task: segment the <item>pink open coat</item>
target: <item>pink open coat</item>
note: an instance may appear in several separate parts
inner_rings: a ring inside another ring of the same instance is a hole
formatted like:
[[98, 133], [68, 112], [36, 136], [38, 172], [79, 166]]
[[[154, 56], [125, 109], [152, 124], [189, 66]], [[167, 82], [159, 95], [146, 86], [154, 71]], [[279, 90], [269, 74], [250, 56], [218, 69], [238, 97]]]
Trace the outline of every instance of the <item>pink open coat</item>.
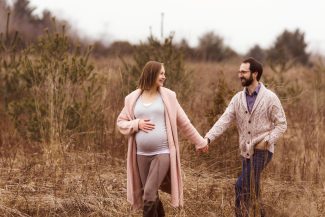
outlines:
[[[207, 143], [193, 126], [182, 108], [178, 102], [175, 92], [160, 86], [159, 91], [164, 103], [165, 109], [165, 117], [170, 155], [170, 172], [168, 182], [166, 186], [171, 196], [171, 203], [173, 207], [183, 206], [183, 186], [181, 172], [180, 155], [177, 129], [179, 128], [184, 135], [192, 142], [196, 145], [196, 149], [204, 147]], [[117, 119], [117, 125], [120, 132], [125, 135], [129, 135], [128, 142], [127, 165], [127, 200], [132, 204], [133, 208], [141, 208], [143, 203], [142, 200], [142, 187], [136, 160], [136, 150], [135, 135], [139, 130], [138, 126], [139, 120], [134, 117], [134, 107], [137, 100], [141, 93], [141, 89], [137, 89], [125, 97], [125, 104], [123, 109]]]

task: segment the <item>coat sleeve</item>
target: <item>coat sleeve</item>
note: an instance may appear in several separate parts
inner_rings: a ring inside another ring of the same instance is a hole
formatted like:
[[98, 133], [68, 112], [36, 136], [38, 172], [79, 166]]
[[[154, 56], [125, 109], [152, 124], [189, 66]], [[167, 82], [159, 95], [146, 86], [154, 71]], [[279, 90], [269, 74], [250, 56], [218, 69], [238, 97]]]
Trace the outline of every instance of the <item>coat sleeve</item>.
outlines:
[[130, 135], [139, 131], [139, 127], [138, 127], [140, 119], [136, 119], [132, 120], [127, 108], [126, 103], [125, 103], [124, 107], [119, 115], [117, 119], [117, 126], [120, 132], [125, 135]]
[[268, 141], [269, 144], [275, 144], [279, 137], [283, 135], [287, 128], [287, 123], [285, 115], [283, 108], [279, 99], [275, 94], [272, 100], [272, 103], [270, 111], [270, 118], [274, 125], [274, 127], [269, 134], [269, 135], [263, 140]]
[[236, 115], [235, 114], [235, 102], [238, 96], [239, 95], [237, 95], [233, 97], [224, 113], [222, 115], [213, 126], [205, 136], [205, 138], [210, 138], [208, 139], [212, 142], [213, 141], [225, 131], [231, 124], [234, 120]]
[[181, 132], [183, 134], [193, 143], [195, 144], [196, 149], [202, 148], [206, 146], [207, 145], [207, 141], [200, 135], [187, 116], [183, 109], [177, 101], [177, 125]]

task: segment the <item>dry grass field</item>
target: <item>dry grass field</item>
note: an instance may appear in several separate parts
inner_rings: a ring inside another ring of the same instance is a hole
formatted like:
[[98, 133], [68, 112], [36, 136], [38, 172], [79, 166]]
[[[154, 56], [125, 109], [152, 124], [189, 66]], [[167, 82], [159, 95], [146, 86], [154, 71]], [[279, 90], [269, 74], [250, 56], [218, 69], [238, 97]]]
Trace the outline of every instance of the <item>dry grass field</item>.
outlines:
[[[141, 213], [131, 210], [126, 200], [126, 139], [119, 134], [115, 127], [116, 116], [122, 108], [124, 95], [120, 92], [122, 63], [116, 59], [91, 60], [95, 67], [94, 73], [100, 77], [98, 86], [101, 86], [101, 100], [97, 102], [103, 105], [104, 127], [101, 144], [78, 144], [84, 137], [77, 140], [71, 139], [71, 143], [33, 143], [20, 137], [11, 120], [1, 107], [0, 128], [0, 216], [141, 216]], [[262, 80], [268, 87], [276, 92], [282, 101], [288, 119], [288, 130], [278, 143], [273, 159], [263, 175], [262, 184], [263, 202], [269, 216], [282, 217], [318, 217], [325, 216], [325, 118], [325, 67], [320, 64], [311, 68], [296, 67], [280, 74], [266, 67]], [[181, 139], [181, 157], [185, 187], [184, 189], [185, 205], [181, 210], [170, 207], [168, 194], [161, 193], [161, 197], [166, 207], [167, 216], [233, 216], [234, 200], [234, 184], [240, 170], [240, 161], [238, 149], [236, 128], [232, 127], [211, 145], [209, 154], [196, 155], [194, 148], [185, 138]], [[225, 108], [232, 95], [242, 88], [237, 78], [237, 71], [240, 61], [235, 59], [230, 62], [218, 63], [196, 62], [185, 62], [186, 68], [193, 73], [192, 78], [190, 100], [179, 99], [184, 109], [201, 134], [205, 134]], [[92, 137], [91, 133], [84, 132], [88, 138]]]

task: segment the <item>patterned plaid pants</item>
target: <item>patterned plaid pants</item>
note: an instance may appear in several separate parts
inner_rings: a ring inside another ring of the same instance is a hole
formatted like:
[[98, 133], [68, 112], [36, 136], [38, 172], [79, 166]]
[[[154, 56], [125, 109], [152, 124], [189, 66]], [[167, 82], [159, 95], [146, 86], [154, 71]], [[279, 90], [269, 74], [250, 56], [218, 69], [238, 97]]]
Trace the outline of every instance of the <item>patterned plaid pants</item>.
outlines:
[[[253, 156], [249, 159], [243, 158], [242, 163], [242, 172], [237, 181], [235, 187], [236, 198], [235, 201], [235, 209], [236, 217], [259, 216], [257, 215], [264, 216], [264, 211], [259, 202], [260, 192], [260, 177], [263, 170], [270, 161], [271, 161], [273, 154], [267, 150], [259, 150], [255, 149]], [[250, 215], [253, 211], [254, 215]]]

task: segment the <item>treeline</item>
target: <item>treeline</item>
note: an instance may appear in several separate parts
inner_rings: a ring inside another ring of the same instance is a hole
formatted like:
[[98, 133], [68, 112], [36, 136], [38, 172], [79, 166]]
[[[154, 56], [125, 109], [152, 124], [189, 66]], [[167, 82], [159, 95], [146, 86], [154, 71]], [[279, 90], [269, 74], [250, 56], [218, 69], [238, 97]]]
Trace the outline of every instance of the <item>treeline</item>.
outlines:
[[[252, 47], [244, 56], [252, 56], [263, 62], [268, 61], [272, 66], [279, 65], [283, 71], [289, 68], [291, 65], [296, 64], [308, 65], [310, 54], [306, 51], [307, 45], [304, 32], [298, 29], [292, 31], [284, 30], [276, 39], [273, 45], [268, 48], [262, 48], [257, 44]], [[199, 43], [197, 47], [191, 47], [185, 39], [178, 43], [174, 43], [175, 47], [183, 52], [186, 59], [202, 61], [213, 61], [220, 62], [235, 57], [243, 55], [239, 54], [233, 49], [224, 43], [224, 39], [220, 36], [213, 32], [208, 32], [199, 37]], [[95, 43], [94, 52], [96, 56], [119, 55], [123, 56], [132, 54], [138, 45], [133, 45], [126, 41], [117, 41], [106, 47], [100, 42]]]
[[[182, 52], [185, 58], [194, 61], [213, 61], [220, 62], [234, 57], [243, 56], [252, 56], [263, 62], [267, 62], [274, 70], [281, 71], [288, 70], [293, 64], [310, 65], [309, 59], [310, 55], [306, 50], [307, 46], [304, 32], [298, 29], [293, 31], [285, 30], [277, 36], [273, 44], [267, 48], [262, 48], [257, 44], [250, 49], [246, 54], [240, 54], [224, 43], [223, 37], [211, 31], [203, 34], [199, 39], [199, 44], [195, 47], [191, 47], [185, 38], [177, 43], [173, 42], [173, 46]], [[56, 25], [53, 25], [52, 14], [48, 11], [44, 11], [41, 18], [33, 14], [34, 8], [31, 7], [28, 0], [16, 0], [11, 8], [7, 5], [5, 0], [0, 0], [0, 12], [1, 16], [0, 27], [2, 33], [6, 27], [6, 20], [7, 12], [11, 10], [10, 34], [14, 34], [15, 29], [19, 29], [19, 34], [23, 39], [19, 47], [24, 47], [28, 43], [35, 42], [45, 29], [55, 28]], [[132, 44], [127, 41], [116, 41], [107, 46], [102, 41], [94, 41], [92, 55], [96, 58], [110, 56], [120, 56], [133, 55], [138, 46], [145, 46], [146, 43], [138, 44]], [[81, 41], [78, 35], [68, 31], [69, 36], [77, 44], [83, 45], [89, 43]], [[57, 19], [56, 24], [67, 26], [68, 23]]]

